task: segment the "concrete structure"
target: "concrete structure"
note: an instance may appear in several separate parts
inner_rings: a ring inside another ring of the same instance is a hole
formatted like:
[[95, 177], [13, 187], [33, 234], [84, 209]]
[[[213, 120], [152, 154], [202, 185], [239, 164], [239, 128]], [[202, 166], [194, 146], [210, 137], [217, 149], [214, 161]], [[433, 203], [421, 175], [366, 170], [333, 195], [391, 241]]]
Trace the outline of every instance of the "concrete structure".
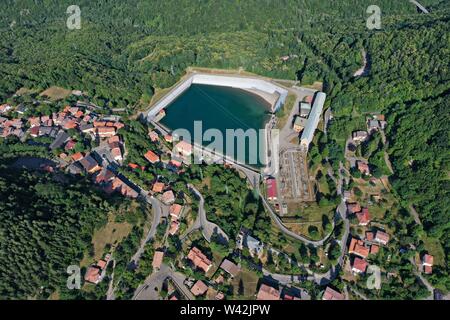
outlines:
[[154, 121], [158, 114], [162, 110], [175, 100], [176, 98], [191, 86], [191, 84], [199, 84], [219, 86], [223, 86], [248, 90], [255, 90], [270, 94], [277, 94], [278, 98], [272, 108], [273, 112], [277, 111], [284, 103], [289, 91], [267, 80], [249, 77], [225, 75], [201, 74], [193, 74], [184, 81], [179, 84], [151, 108], [146, 115], [148, 121]]
[[307, 121], [305, 129], [303, 131], [301, 138], [301, 145], [307, 149], [308, 149], [309, 145], [312, 141], [314, 136], [314, 133], [318, 125], [325, 101], [326, 97], [326, 94], [322, 92], [318, 92], [315, 97], [312, 108]]

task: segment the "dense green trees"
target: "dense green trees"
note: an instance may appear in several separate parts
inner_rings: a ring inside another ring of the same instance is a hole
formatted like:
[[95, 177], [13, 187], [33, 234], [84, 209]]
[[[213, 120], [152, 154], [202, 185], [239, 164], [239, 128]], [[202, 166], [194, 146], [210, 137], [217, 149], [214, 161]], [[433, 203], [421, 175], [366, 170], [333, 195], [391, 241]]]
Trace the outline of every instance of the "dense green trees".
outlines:
[[[449, 256], [448, 219], [448, 142], [449, 34], [448, 1], [428, 0], [425, 5], [434, 7], [430, 15], [418, 15], [412, 5], [390, 0], [364, 1], [271, 0], [224, 1], [214, 0], [198, 2], [173, 0], [77, 1], [82, 11], [82, 30], [68, 30], [65, 25], [67, 7], [73, 3], [69, 0], [27, 1], [6, 0], [1, 3], [0, 29], [0, 99], [32, 104], [31, 97], [10, 97], [20, 88], [25, 87], [39, 91], [54, 85], [86, 91], [100, 107], [139, 107], [148, 103], [155, 89], [172, 86], [189, 66], [242, 69], [264, 75], [301, 81], [302, 85], [321, 80], [334, 116], [330, 124], [327, 137], [310, 149], [311, 161], [317, 164], [327, 158], [335, 170], [343, 159], [344, 143], [352, 131], [364, 128], [366, 115], [372, 111], [387, 114], [389, 153], [394, 169], [391, 182], [404, 207], [413, 203], [424, 223], [424, 232], [439, 240]], [[13, 176], [3, 171], [0, 235], [2, 267], [1, 296], [14, 297], [47, 296], [57, 285], [61, 268], [76, 258], [87, 243], [93, 226], [103, 220], [97, 209], [109, 204], [76, 182], [61, 190], [50, 178], [26, 174]], [[146, 188], [159, 174], [179, 192], [185, 189], [175, 181], [200, 183], [208, 178], [212, 187], [204, 190], [209, 218], [223, 227], [233, 237], [241, 224], [252, 229], [262, 241], [270, 241], [270, 219], [242, 180], [234, 174], [218, 168], [206, 169], [193, 165], [185, 174], [178, 176], [160, 168], [152, 166], [144, 172], [125, 169], [123, 173]], [[155, 147], [145, 138], [147, 128], [137, 123], [129, 123], [129, 134], [121, 132], [129, 149], [128, 161], [148, 166], [142, 154]], [[0, 142], [1, 158], [11, 158], [22, 154], [45, 156], [45, 147], [22, 144], [13, 138]], [[371, 31], [366, 28], [366, 9], [371, 3], [382, 7], [382, 31]], [[377, 175], [386, 174], [382, 152], [373, 144], [364, 150]], [[367, 51], [370, 71], [367, 76], [354, 78], [353, 73], [363, 64], [361, 49]], [[388, 297], [396, 296], [398, 283], [394, 279], [381, 291]], [[30, 113], [50, 114], [56, 106], [42, 104]], [[75, 215], [72, 207], [60, 202], [64, 198], [86, 213]], [[121, 297], [129, 297], [132, 287], [125, 279]], [[419, 297], [422, 293], [414, 283], [415, 294], [408, 296], [401, 291], [401, 297]], [[448, 267], [437, 267], [438, 275], [448, 274]], [[10, 270], [16, 270], [19, 275], [14, 282]], [[407, 275], [411, 271], [404, 269], [405, 279], [416, 281]], [[47, 260], [36, 258], [48, 251]], [[42, 285], [45, 289], [40, 294], [35, 290]], [[52, 238], [45, 232], [53, 229]], [[77, 239], [68, 246], [69, 239]], [[281, 56], [290, 56], [286, 62]], [[430, 281], [438, 281], [434, 275]]]
[[102, 193], [94, 191], [85, 181], [61, 175], [57, 183], [50, 175], [23, 171], [18, 171], [1, 166], [0, 171], [0, 294], [1, 299], [20, 298], [46, 298], [57, 289], [65, 286], [67, 278], [66, 268], [70, 265], [78, 265], [86, 248], [90, 246], [91, 237], [95, 229], [106, 223], [107, 213], [115, 207], [113, 200], [107, 200]]

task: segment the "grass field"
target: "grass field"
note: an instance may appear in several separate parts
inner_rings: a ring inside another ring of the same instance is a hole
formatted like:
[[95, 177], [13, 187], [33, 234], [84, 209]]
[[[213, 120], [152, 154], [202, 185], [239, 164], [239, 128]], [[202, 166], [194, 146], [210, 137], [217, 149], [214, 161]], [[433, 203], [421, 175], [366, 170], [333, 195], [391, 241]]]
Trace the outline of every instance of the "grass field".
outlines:
[[[259, 279], [258, 275], [253, 271], [245, 270], [247, 269], [243, 269], [237, 277], [233, 279], [232, 284], [234, 288], [234, 292], [235, 296], [239, 299], [254, 299], [255, 294], [256, 292]], [[239, 284], [241, 280], [242, 280], [244, 291], [242, 296], [238, 296]]]
[[40, 96], [46, 96], [52, 100], [57, 101], [57, 100], [61, 100], [67, 97], [71, 94], [72, 91], [67, 89], [66, 89], [59, 87], [53, 86], [51, 87], [50, 87], [41, 93]]
[[103, 228], [99, 229], [94, 232], [92, 240], [92, 244], [94, 249], [94, 255], [92, 258], [89, 253], [85, 252], [84, 258], [81, 260], [80, 265], [82, 267], [87, 266], [103, 257], [104, 252], [106, 245], [113, 245], [119, 243], [129, 234], [132, 229], [132, 225], [127, 222], [115, 222], [115, 214], [110, 214], [108, 218], [108, 222]]
[[434, 264], [436, 265], [445, 266], [445, 253], [442, 246], [439, 241], [439, 240], [434, 238], [428, 237], [423, 237], [422, 239], [424, 242], [425, 249], [432, 255], [434, 256]]

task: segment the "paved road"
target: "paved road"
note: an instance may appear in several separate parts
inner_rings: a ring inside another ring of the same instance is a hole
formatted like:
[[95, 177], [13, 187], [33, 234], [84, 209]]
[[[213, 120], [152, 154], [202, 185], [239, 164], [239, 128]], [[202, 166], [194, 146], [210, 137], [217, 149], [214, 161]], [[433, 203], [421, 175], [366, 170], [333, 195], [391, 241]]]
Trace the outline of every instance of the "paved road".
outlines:
[[417, 268], [416, 264], [413, 257], [409, 258], [409, 260], [413, 266], [413, 270], [414, 274], [418, 277], [425, 286], [430, 293], [430, 295], [424, 300], [433, 300], [434, 298], [434, 292], [435, 288], [428, 282], [428, 280], [423, 277], [421, 273]]
[[142, 254], [144, 250], [145, 245], [156, 235], [157, 228], [159, 224], [160, 220], [162, 216], [168, 216], [168, 206], [164, 205], [161, 201], [152, 196], [148, 196], [145, 191], [141, 191], [141, 196], [147, 203], [151, 204], [153, 212], [153, 217], [151, 227], [146, 237], [141, 243], [141, 245], [137, 251], [133, 256], [131, 260], [135, 265], [137, 265]]
[[132, 299], [135, 300], [160, 300], [159, 292], [160, 292], [163, 283], [168, 277], [172, 280], [177, 288], [186, 299], [191, 300], [195, 300], [194, 296], [184, 284], [185, 276], [179, 272], [175, 272], [168, 266], [162, 263], [160, 270], [156, 272], [149, 275], [142, 285], [138, 287]]
[[[340, 241], [338, 241], [341, 247], [341, 253], [336, 265], [332, 266], [329, 271], [323, 274], [318, 273], [314, 273], [306, 268], [305, 268], [309, 275], [306, 280], [314, 282], [319, 285], [326, 285], [335, 279], [342, 267], [347, 248], [346, 246], [350, 230], [350, 223], [346, 215], [346, 205], [343, 199], [337, 208], [336, 212], [344, 222], [344, 234]], [[271, 277], [284, 285], [303, 281], [302, 275], [273, 274], [266, 270], [263, 270], [263, 274]], [[328, 237], [320, 241], [312, 242], [307, 239], [299, 239], [300, 236], [294, 234], [298, 240], [317, 246], [322, 245]], [[338, 184], [342, 187], [342, 181], [343, 177], [340, 171], [339, 173], [339, 177], [340, 183]], [[267, 210], [272, 213], [270, 206]], [[265, 200], [262, 196], [262, 201], [266, 204]]]
[[[204, 208], [204, 199], [200, 192], [192, 185], [188, 184], [188, 188], [192, 190], [196, 195], [199, 199], [199, 212], [197, 218], [201, 227], [203, 235], [208, 242], [210, 242], [213, 235], [217, 235], [226, 242], [228, 242], [229, 238], [227, 234], [216, 224], [209, 221], [206, 216], [206, 212]], [[198, 222], [195, 223], [198, 224]]]
[[[329, 237], [333, 232], [332, 230], [329, 235], [328, 235], [322, 239], [317, 241], [310, 240], [293, 232], [286, 227], [282, 222], [278, 215], [275, 213], [262, 194], [260, 194], [260, 196], [262, 200], [264, 205], [277, 226], [283, 233], [298, 240], [303, 241], [304, 243], [312, 245], [316, 247], [319, 246], [323, 245], [323, 244]], [[333, 230], [334, 228], [334, 223], [333, 225]]]
[[409, 0], [409, 2], [410, 2], [418, 7], [423, 13], [428, 14], [429, 12], [425, 7], [418, 2], [414, 0]]
[[115, 300], [115, 295], [114, 293], [115, 289], [113, 285], [114, 281], [114, 272], [116, 264], [115, 258], [114, 260], [112, 256], [111, 255], [112, 262], [113, 264], [111, 278], [109, 284], [107, 293], [106, 300]]

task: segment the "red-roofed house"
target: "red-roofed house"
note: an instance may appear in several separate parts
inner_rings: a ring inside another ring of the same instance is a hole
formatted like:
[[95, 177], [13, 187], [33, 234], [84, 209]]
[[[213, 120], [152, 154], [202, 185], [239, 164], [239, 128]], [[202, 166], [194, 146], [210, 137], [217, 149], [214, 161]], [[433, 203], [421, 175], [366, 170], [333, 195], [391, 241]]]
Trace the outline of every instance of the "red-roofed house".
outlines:
[[191, 156], [192, 152], [192, 145], [184, 141], [179, 141], [174, 147], [175, 151], [183, 155], [183, 156], [187, 157]]
[[360, 274], [365, 273], [368, 266], [368, 264], [365, 260], [358, 257], [355, 257], [354, 262], [353, 260], [352, 271], [355, 273]]
[[179, 161], [172, 159], [170, 160], [170, 164], [177, 168], [181, 167], [182, 165], [183, 164]]
[[426, 274], [432, 274], [432, 269], [434, 261], [434, 257], [432, 255], [426, 254], [425, 254], [422, 259], [422, 263], [423, 269]]
[[348, 252], [350, 254], [354, 254], [359, 256], [366, 259], [369, 254], [369, 248], [368, 248], [364, 246], [364, 242], [355, 238], [352, 238], [350, 244]]
[[116, 148], [112, 148], [110, 152], [112, 157], [115, 161], [122, 161], [123, 159], [122, 153], [120, 147], [114, 147]]
[[322, 300], [345, 300], [345, 296], [341, 293], [335, 290], [330, 287], [327, 287], [323, 295]]
[[220, 266], [221, 270], [222, 269], [233, 277], [236, 277], [239, 272], [240, 272], [240, 268], [234, 263], [231, 261], [225, 258]]
[[375, 241], [381, 244], [385, 245], [389, 242], [390, 236], [386, 233], [378, 229], [375, 235], [374, 241]]
[[116, 135], [116, 130], [114, 127], [100, 126], [96, 128], [96, 132], [99, 137], [104, 138], [111, 137], [115, 135]]
[[108, 183], [109, 181], [113, 180], [115, 176], [114, 176], [113, 172], [107, 169], [103, 169], [100, 173], [99, 172], [95, 178], [95, 182], [98, 184], [104, 183]]
[[150, 139], [152, 142], [156, 142], [157, 141], [159, 136], [158, 135], [155, 131], [150, 131], [148, 135], [149, 135]]
[[362, 161], [358, 161], [357, 163], [358, 169], [361, 173], [366, 175], [370, 175], [370, 170], [368, 164]]
[[70, 140], [66, 143], [65, 148], [66, 151], [72, 150], [75, 147], [76, 143], [74, 140]]
[[69, 121], [65, 121], [62, 126], [63, 126], [63, 128], [67, 130], [72, 129], [78, 128], [77, 127], [78, 125], [76, 121], [74, 120], [67, 120]]
[[84, 156], [81, 152], [78, 152], [72, 155], [72, 159], [75, 161], [77, 161], [81, 160]]
[[135, 169], [139, 168], [139, 165], [138, 165], [134, 163], [129, 163], [128, 166], [133, 169]]
[[32, 127], [30, 130], [30, 136], [35, 138], [36, 137], [40, 136], [39, 135], [39, 131], [40, 127], [38, 126], [34, 126], [36, 127]]
[[117, 135], [114, 136], [109, 138], [108, 140], [108, 144], [119, 143], [120, 141], [120, 137]]
[[101, 259], [101, 261], [100, 259], [97, 263], [97, 268], [98, 266], [101, 270], [105, 269], [108, 263], [107, 261]]
[[86, 171], [87, 172], [91, 174], [101, 170], [101, 168], [95, 159], [89, 155], [80, 160], [81, 165], [83, 166]]
[[149, 162], [153, 164], [160, 161], [160, 160], [159, 156], [154, 153], [153, 151], [149, 150], [144, 156]]
[[347, 204], [347, 211], [350, 213], [355, 214], [357, 212], [361, 211], [361, 205], [360, 207], [359, 203], [351, 203]]
[[426, 254], [423, 257], [422, 261], [423, 265], [432, 266], [433, 266], [434, 261], [434, 257], [432, 255]]
[[170, 224], [169, 233], [171, 235], [175, 235], [177, 232], [179, 228], [180, 224], [181, 223], [177, 220], [172, 220]]
[[267, 198], [270, 202], [271, 201], [277, 200], [277, 184], [275, 179], [271, 178], [267, 179], [266, 178], [267, 190]]
[[101, 271], [98, 267], [92, 266], [88, 268], [86, 273], [85, 276], [85, 281], [95, 284], [98, 284], [101, 280]]
[[363, 208], [361, 212], [357, 212], [356, 215], [359, 222], [359, 225], [364, 226], [368, 225], [371, 219], [370, 216], [368, 208]]
[[155, 182], [157, 183], [154, 183], [152, 190], [152, 192], [157, 193], [161, 193], [163, 190], [165, 186], [164, 183], [160, 182]]
[[123, 123], [119, 122], [116, 122], [112, 125], [118, 130], [124, 127], [125, 125]]
[[183, 208], [181, 205], [177, 204], [172, 204], [169, 210], [169, 214], [175, 219], [179, 219], [181, 213]]
[[424, 269], [424, 273], [427, 274], [432, 274], [432, 266], [429, 266], [425, 265], [423, 269]]
[[169, 191], [164, 192], [161, 198], [161, 200], [164, 204], [169, 205], [171, 205], [175, 200], [175, 196], [172, 190], [167, 190]]
[[212, 263], [198, 248], [194, 247], [189, 251], [187, 258], [192, 261], [192, 262], [196, 268], [202, 269], [204, 272], [208, 272], [211, 267], [212, 267]]
[[93, 121], [93, 126], [96, 127], [102, 127], [106, 126], [106, 122], [104, 121]]
[[378, 253], [380, 248], [378, 245], [373, 244], [372, 246], [371, 244], [370, 250], [370, 254], [374, 254], [374, 255]]
[[34, 126], [39, 126], [41, 121], [39, 117], [30, 117], [28, 120], [29, 123], [31, 128], [36, 127]]
[[265, 284], [262, 284], [259, 289], [257, 296], [257, 300], [280, 300], [280, 291], [272, 287]]
[[164, 135], [164, 137], [165, 141], [171, 143], [173, 142], [173, 137], [171, 136], [173, 135], [168, 134]]
[[199, 280], [193, 285], [193, 286], [190, 291], [192, 292], [194, 296], [200, 296], [204, 294], [205, 294], [208, 289], [208, 287], [203, 281]]
[[165, 252], [159, 251], [155, 251], [152, 263], [152, 266], [155, 271], [159, 270], [163, 261], [164, 253]]

